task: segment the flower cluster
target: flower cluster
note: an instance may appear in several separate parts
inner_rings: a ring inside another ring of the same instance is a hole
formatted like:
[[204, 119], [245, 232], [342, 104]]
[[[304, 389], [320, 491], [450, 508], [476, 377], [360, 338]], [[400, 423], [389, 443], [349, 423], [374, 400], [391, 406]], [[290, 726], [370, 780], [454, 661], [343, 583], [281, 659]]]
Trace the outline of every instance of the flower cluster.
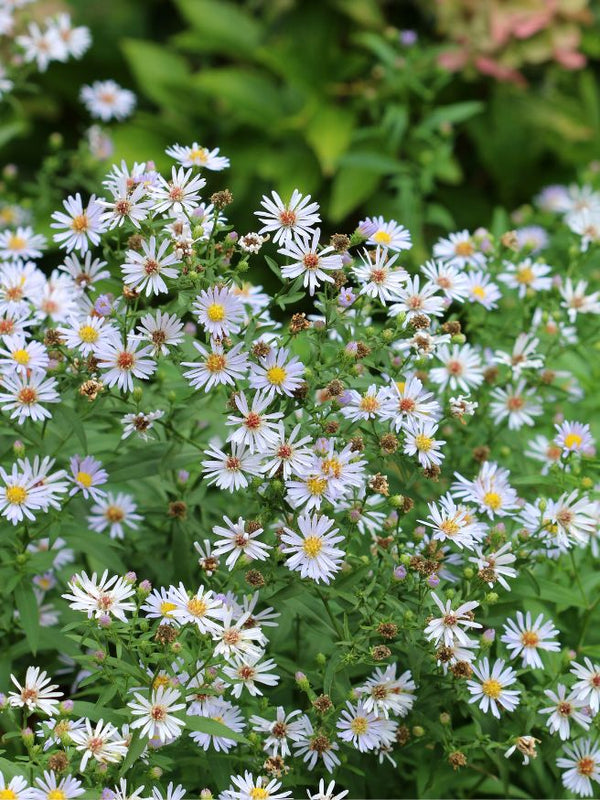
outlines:
[[[597, 214], [600, 196], [593, 188], [544, 190], [528, 224], [515, 231], [455, 231], [434, 243], [429, 261], [415, 267], [410, 232], [396, 220], [367, 216], [348, 234], [325, 235], [320, 204], [296, 189], [287, 200], [274, 190], [254, 210], [256, 230], [238, 234], [226, 216], [234, 198], [226, 188], [206, 194], [207, 182], [230, 165], [228, 158], [196, 142], [167, 149], [176, 164], [164, 175], [150, 162], [114, 164], [92, 196], [72, 195], [51, 215], [51, 242], [25, 222], [0, 232], [0, 403], [4, 449], [0, 478], [0, 510], [8, 536], [1, 548], [17, 624], [32, 650], [63, 652], [52, 672], [22, 662], [18, 643], [10, 651], [14, 686], [0, 706], [34, 778], [3, 774], [3, 791], [17, 798], [70, 798], [99, 786], [107, 797], [179, 800], [186, 795], [237, 800], [291, 797], [299, 788], [313, 799], [363, 795], [352, 776], [404, 769], [417, 745], [436, 750], [452, 770], [485, 761], [496, 750], [555, 761], [566, 788], [586, 797], [600, 779], [600, 754], [594, 733], [600, 721], [600, 667], [592, 637], [597, 582], [585, 563], [599, 556], [596, 439], [585, 410], [591, 379], [580, 355], [600, 308], [600, 294], [590, 289], [598, 240], [582, 217]], [[267, 276], [265, 265], [278, 278], [275, 291], [247, 281], [248, 270]], [[48, 249], [57, 267], [44, 272], [39, 261]], [[128, 103], [115, 100], [110, 116], [122, 116]], [[85, 99], [105, 119], [99, 98]]]

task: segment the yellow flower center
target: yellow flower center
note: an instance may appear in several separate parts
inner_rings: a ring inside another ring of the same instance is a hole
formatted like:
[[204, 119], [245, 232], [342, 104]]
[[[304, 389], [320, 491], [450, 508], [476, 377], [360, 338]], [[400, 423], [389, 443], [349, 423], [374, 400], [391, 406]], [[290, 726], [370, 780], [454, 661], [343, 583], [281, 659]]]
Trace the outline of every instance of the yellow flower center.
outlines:
[[208, 356], [206, 360], [206, 367], [208, 371], [213, 373], [222, 371], [226, 365], [226, 361], [225, 357], [221, 354], [215, 354], [213, 353]]
[[314, 536], [308, 536], [304, 541], [302, 546], [305, 554], [311, 559], [317, 557], [320, 552], [321, 552], [323, 545], [321, 538]]
[[474, 286], [471, 290], [472, 294], [481, 299], [485, 298], [485, 290], [482, 286], [476, 285], [478, 286]]
[[93, 343], [97, 341], [99, 337], [99, 333], [93, 326], [89, 325], [84, 325], [79, 328], [79, 336], [82, 341], [86, 343]]
[[494, 492], [487, 492], [484, 496], [483, 500], [484, 504], [493, 510], [496, 510], [500, 508], [502, 504], [502, 498], [498, 493]]
[[415, 437], [415, 444], [418, 449], [419, 450], [427, 452], [432, 448], [434, 439], [428, 437], [423, 434], [420, 434]]
[[222, 321], [225, 317], [225, 308], [222, 304], [216, 303], [211, 303], [207, 308], [207, 315], [210, 321], [214, 322], [218, 322]]
[[326, 478], [318, 477], [312, 477], [307, 480], [306, 484], [309, 492], [313, 495], [321, 495], [325, 490], [327, 486], [327, 482]]
[[163, 674], [164, 675], [158, 675], [153, 681], [152, 686], [155, 690], [161, 687], [166, 687], [170, 685], [170, 680], [167, 675]]
[[28, 242], [22, 237], [12, 234], [8, 241], [8, 249], [15, 250], [21, 250], [25, 248]]
[[20, 486], [12, 486], [6, 488], [6, 496], [8, 501], [12, 504], [19, 505], [25, 502], [28, 493], [26, 489]]
[[474, 250], [473, 244], [467, 240], [468, 241], [458, 242], [455, 246], [455, 254], [464, 257], [469, 256], [473, 254]]
[[261, 787], [255, 787], [250, 790], [249, 794], [252, 800], [265, 800], [269, 797], [269, 793], [266, 788]]
[[459, 532], [460, 528], [456, 521], [451, 519], [447, 519], [440, 523], [439, 527], [445, 534], [449, 536], [453, 536]]
[[539, 636], [535, 632], [531, 631], [526, 631], [522, 633], [521, 638], [522, 644], [527, 647], [536, 647], [539, 642]]
[[321, 471], [326, 475], [331, 475], [339, 479], [342, 471], [342, 466], [338, 459], [334, 457], [335, 458], [325, 459], [321, 466]]
[[92, 485], [93, 479], [91, 474], [86, 472], [78, 471], [76, 481], [81, 484], [86, 488], [88, 488]]
[[360, 404], [360, 408], [368, 413], [372, 413], [376, 411], [379, 407], [379, 402], [376, 397], [370, 396], [366, 396], [361, 399]]
[[206, 612], [208, 607], [206, 603], [202, 600], [197, 597], [193, 597], [188, 601], [187, 606], [188, 611], [195, 617], [202, 617]]
[[392, 237], [389, 233], [384, 230], [378, 230], [374, 235], [372, 240], [379, 244], [389, 245], [392, 241]]
[[171, 612], [176, 608], [176, 604], [168, 601], [163, 601], [160, 606], [160, 611], [163, 616], [172, 616]]
[[358, 735], [362, 735], [366, 733], [368, 729], [368, 723], [366, 718], [362, 717], [357, 717], [350, 722], [350, 727], [353, 732]]
[[104, 515], [110, 523], [116, 523], [121, 521], [125, 518], [125, 513], [122, 508], [112, 505], [106, 508]]
[[518, 270], [516, 274], [516, 279], [518, 283], [526, 285], [531, 283], [535, 277], [533, 270], [529, 267], [525, 267]]
[[71, 225], [72, 230], [78, 233], [82, 233], [88, 230], [89, 224], [88, 218], [86, 214], [81, 214], [73, 218]]
[[0, 789], [0, 800], [17, 800], [17, 795], [12, 789], [8, 788], [3, 788], [5, 789]]
[[502, 691], [502, 684], [495, 679], [491, 678], [482, 682], [482, 690], [484, 694], [493, 699], [498, 699]]
[[208, 159], [208, 151], [204, 148], [196, 148], [189, 151], [189, 160], [195, 163], [205, 164]]
[[578, 761], [577, 766], [577, 770], [581, 775], [586, 776], [591, 776], [593, 773], [596, 765], [594, 759], [590, 757], [583, 757]]
[[582, 437], [578, 434], [574, 433], [570, 433], [564, 438], [565, 447], [569, 448], [576, 447], [580, 447], [582, 443]]
[[47, 795], [47, 800], [67, 800], [67, 795], [61, 788], [56, 788], [49, 791]]
[[287, 376], [286, 370], [282, 367], [278, 366], [275, 366], [270, 368], [267, 372], [267, 380], [272, 384], [276, 386], [280, 386], [285, 380]]
[[18, 349], [13, 352], [12, 356], [14, 360], [20, 365], [27, 365], [30, 360], [30, 356], [27, 350], [23, 349]]

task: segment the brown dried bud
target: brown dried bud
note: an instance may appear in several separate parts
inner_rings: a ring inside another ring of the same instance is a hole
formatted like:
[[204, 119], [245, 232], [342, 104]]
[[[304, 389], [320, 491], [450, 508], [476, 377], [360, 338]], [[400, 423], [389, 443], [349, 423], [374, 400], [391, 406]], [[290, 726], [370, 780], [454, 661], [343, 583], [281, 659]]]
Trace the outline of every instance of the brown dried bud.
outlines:
[[131, 302], [139, 297], [139, 292], [135, 289], [131, 288], [127, 286], [123, 286], [122, 294], [126, 301]]
[[330, 244], [334, 249], [338, 253], [342, 253], [348, 250], [350, 246], [350, 239], [347, 235], [343, 234], [333, 234], [330, 239]]
[[271, 351], [271, 347], [266, 342], [260, 341], [251, 347], [251, 352], [255, 357], [260, 358], [268, 356]]
[[328, 695], [323, 694], [318, 697], [314, 700], [312, 704], [316, 711], [320, 714], [324, 714], [333, 708], [333, 703]]
[[490, 448], [484, 445], [482, 445], [474, 448], [472, 452], [472, 456], [475, 461], [479, 463], [482, 463], [488, 460], [490, 456]]
[[142, 246], [144, 242], [144, 237], [140, 234], [133, 234], [128, 238], [127, 243], [127, 247], [135, 251], [142, 251]]
[[370, 649], [371, 657], [376, 661], [381, 661], [386, 659], [391, 656], [391, 652], [390, 648], [385, 645], [378, 645]]
[[467, 679], [471, 677], [473, 673], [473, 671], [469, 663], [465, 661], [459, 661], [450, 667], [450, 668], [454, 676], [458, 679]]
[[408, 513], [414, 506], [414, 501], [411, 497], [404, 496], [403, 502], [402, 505], [402, 510], [404, 513]]
[[448, 321], [442, 324], [442, 331], [447, 334], [456, 335], [461, 333], [461, 325], [460, 321], [456, 320], [454, 321]]
[[337, 397], [343, 394], [345, 388], [343, 382], [338, 379], [334, 379], [326, 386], [326, 390], [331, 397]]
[[441, 472], [441, 468], [437, 465], [433, 464], [423, 469], [423, 473], [425, 477], [435, 482], [438, 482]]
[[154, 639], [161, 645], [170, 645], [178, 638], [178, 630], [174, 625], [162, 624], [157, 629]]
[[222, 209], [230, 205], [233, 201], [233, 196], [228, 189], [225, 189], [220, 191], [216, 192], [211, 195], [210, 200], [214, 207], [218, 209]]
[[273, 777], [279, 778], [288, 773], [290, 768], [285, 763], [284, 759], [280, 756], [269, 756], [263, 764], [263, 768], [267, 774]]
[[86, 369], [89, 373], [93, 373], [97, 372], [99, 363], [97, 359], [93, 355], [89, 355], [86, 362]]
[[547, 385], [552, 384], [556, 377], [556, 373], [550, 370], [544, 370], [541, 374], [540, 378], [543, 383]]
[[245, 575], [245, 579], [248, 584], [254, 588], [260, 588], [264, 586], [266, 582], [264, 577], [260, 571], [253, 569], [248, 571]]
[[306, 315], [302, 311], [302, 313], [294, 313], [289, 324], [289, 329], [291, 334], [295, 335], [311, 327], [311, 322], [306, 319]]
[[479, 570], [478, 575], [482, 581], [488, 583], [492, 583], [496, 581], [497, 577], [496, 571], [490, 567], [486, 567]]
[[321, 754], [330, 750], [331, 748], [331, 740], [325, 735], [320, 733], [310, 741], [309, 748], [310, 750]]
[[394, 536], [382, 537], [377, 536], [376, 540], [376, 544], [386, 550], [387, 550], [394, 541]]
[[308, 384], [306, 382], [302, 382], [293, 392], [293, 397], [299, 400], [303, 400], [307, 397], [309, 388]]
[[351, 452], [362, 452], [364, 449], [364, 442], [362, 436], [357, 436], [350, 439]]
[[168, 516], [174, 518], [182, 520], [186, 519], [187, 515], [187, 504], [182, 501], [174, 501], [169, 504], [168, 511]]
[[384, 454], [389, 455], [395, 453], [398, 447], [398, 439], [393, 433], [383, 434], [379, 440], [379, 445]]
[[262, 528], [261, 524], [256, 520], [248, 520], [245, 524], [245, 529], [248, 534], [254, 533]]
[[325, 424], [324, 428], [324, 432], [328, 434], [336, 434], [339, 429], [339, 423], [335, 421], [330, 421]]
[[406, 745], [409, 740], [411, 735], [408, 726], [402, 725], [398, 727], [395, 735], [396, 741], [400, 746]]
[[371, 348], [364, 343], [359, 341], [358, 343], [357, 341], [356, 356], [357, 359], [361, 359], [367, 357], [371, 352]]
[[424, 330], [430, 327], [431, 321], [429, 317], [424, 314], [419, 313], [411, 316], [409, 323], [412, 328], [416, 330]]
[[398, 626], [394, 623], [380, 623], [377, 629], [378, 633], [385, 639], [389, 640], [393, 639], [397, 636], [398, 632]]
[[493, 384], [498, 377], [499, 371], [497, 367], [489, 367], [483, 372], [484, 379], [488, 384]]
[[62, 345], [64, 341], [61, 335], [57, 329], [47, 329], [45, 333], [44, 340], [44, 344], [48, 347], [57, 346]]
[[79, 395], [87, 397], [90, 402], [91, 402], [103, 391], [104, 387], [102, 383], [93, 379], [91, 379], [84, 382], [79, 388]]
[[449, 647], [445, 646], [441, 646], [436, 653], [436, 658], [439, 662], [444, 663], [448, 663], [452, 659], [453, 655], [453, 649]]
[[389, 496], [389, 484], [386, 476], [381, 474], [382, 473], [378, 473], [371, 477], [368, 482], [369, 488], [374, 492], [385, 496]]
[[500, 239], [502, 245], [514, 251], [519, 250], [519, 241], [517, 233], [514, 229], [503, 234]]
[[448, 757], [448, 763], [456, 770], [467, 765], [467, 757], [460, 751], [455, 751], [450, 753]]
[[423, 370], [417, 370], [414, 374], [422, 383], [426, 384], [428, 381], [429, 377], [429, 373]]
[[341, 270], [337, 270], [330, 273], [330, 274], [333, 279], [335, 288], [338, 289], [342, 288], [347, 282], [348, 278], [345, 272]]
[[64, 752], [60, 751], [51, 755], [48, 761], [48, 768], [54, 772], [60, 773], [67, 770], [69, 766], [69, 760], [67, 754]]

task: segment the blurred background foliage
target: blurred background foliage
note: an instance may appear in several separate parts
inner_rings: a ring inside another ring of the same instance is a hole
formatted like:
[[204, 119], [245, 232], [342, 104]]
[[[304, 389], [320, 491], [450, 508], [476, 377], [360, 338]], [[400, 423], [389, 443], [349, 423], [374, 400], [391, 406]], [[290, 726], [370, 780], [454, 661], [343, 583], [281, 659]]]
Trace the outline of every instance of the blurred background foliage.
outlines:
[[[82, 188], [91, 188], [107, 164], [93, 164], [77, 142], [91, 123], [77, 97], [82, 84], [111, 77], [138, 94], [138, 110], [129, 121], [111, 126], [114, 150], [109, 160], [154, 160], [159, 168], [170, 167], [164, 148], [175, 142], [216, 147], [232, 159], [232, 168], [222, 179], [235, 195], [235, 221], [240, 229], [256, 227], [252, 214], [262, 193], [274, 187], [286, 195], [296, 186], [320, 200], [324, 217], [343, 232], [368, 213], [396, 219], [414, 231], [416, 260], [423, 258], [425, 244], [448, 229], [473, 228], [490, 218], [497, 205], [513, 208], [527, 201], [544, 184], [573, 180], [576, 169], [597, 159], [600, 136], [600, 13], [586, 0], [285, 0], [79, 0], [69, 5], [75, 21], [92, 29], [93, 47], [80, 63], [54, 66], [37, 80], [39, 90], [19, 95], [1, 108], [0, 135], [4, 163], [15, 162], [25, 177], [35, 178], [35, 193], [46, 193], [53, 209], [76, 173]], [[56, 153], [37, 176], [52, 132], [58, 131], [75, 154], [67, 158]], [[40, 3], [40, 14], [65, 5]]]

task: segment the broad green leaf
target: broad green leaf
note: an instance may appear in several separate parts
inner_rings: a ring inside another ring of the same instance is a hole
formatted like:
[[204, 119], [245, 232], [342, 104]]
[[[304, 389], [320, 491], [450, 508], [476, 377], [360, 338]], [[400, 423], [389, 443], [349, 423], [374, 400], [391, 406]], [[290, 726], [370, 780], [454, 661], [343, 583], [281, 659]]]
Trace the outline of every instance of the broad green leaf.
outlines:
[[210, 718], [196, 715], [186, 715], [185, 718], [186, 727], [192, 731], [196, 731], [208, 734], [214, 736], [224, 737], [240, 743], [244, 743], [248, 741], [240, 734], [232, 730], [223, 724]]
[[349, 111], [329, 105], [320, 107], [309, 123], [306, 132], [306, 139], [313, 149], [318, 159], [324, 174], [331, 175], [340, 158], [348, 150], [355, 122], [354, 115]]
[[194, 46], [201, 52], [229, 53], [238, 58], [241, 54], [251, 55], [260, 44], [262, 33], [260, 24], [238, 4], [224, 0], [176, 0], [176, 6], [194, 29], [185, 36], [184, 43], [187, 50]]
[[126, 59], [140, 86], [147, 96], [159, 105], [170, 107], [174, 99], [174, 92], [182, 94], [189, 77], [189, 72], [186, 60], [179, 56], [170, 52], [163, 46], [143, 40], [125, 39], [121, 45]]
[[271, 131], [285, 114], [283, 95], [273, 80], [258, 71], [233, 67], [223, 67], [202, 70], [193, 77], [192, 84], [199, 93], [218, 102], [218, 106], [228, 112], [236, 111], [234, 118], [239, 124], [245, 122], [262, 129]]
[[380, 180], [380, 176], [368, 169], [359, 167], [341, 167], [333, 179], [329, 211], [329, 215], [333, 222], [339, 222], [352, 212], [359, 208], [362, 204], [375, 190]]

